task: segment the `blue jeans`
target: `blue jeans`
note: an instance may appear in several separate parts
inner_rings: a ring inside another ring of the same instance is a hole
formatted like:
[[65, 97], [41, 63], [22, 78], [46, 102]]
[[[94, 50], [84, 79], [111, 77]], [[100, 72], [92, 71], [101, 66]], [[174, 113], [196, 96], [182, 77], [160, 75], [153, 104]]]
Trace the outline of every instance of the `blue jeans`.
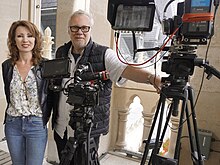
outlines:
[[42, 165], [46, 147], [48, 134], [47, 131], [47, 127], [43, 125], [43, 122], [41, 117], [32, 116], [24, 117], [25, 116], [19, 117], [14, 117], [7, 115], [5, 126], [5, 134], [9, 151], [10, 153], [13, 165]]

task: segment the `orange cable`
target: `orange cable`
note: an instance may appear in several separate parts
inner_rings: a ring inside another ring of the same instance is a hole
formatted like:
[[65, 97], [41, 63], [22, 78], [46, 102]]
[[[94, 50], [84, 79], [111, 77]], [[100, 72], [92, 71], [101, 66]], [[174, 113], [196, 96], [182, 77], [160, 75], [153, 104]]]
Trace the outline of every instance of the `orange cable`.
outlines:
[[214, 15], [213, 13], [185, 13], [182, 18], [182, 21], [185, 22], [194, 22], [209, 21], [213, 21]]

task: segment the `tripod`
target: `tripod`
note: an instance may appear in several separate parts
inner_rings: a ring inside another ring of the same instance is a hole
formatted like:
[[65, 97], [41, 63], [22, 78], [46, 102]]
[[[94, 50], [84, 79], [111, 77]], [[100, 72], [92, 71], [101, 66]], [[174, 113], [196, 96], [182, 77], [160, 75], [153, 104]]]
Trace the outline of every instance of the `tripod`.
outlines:
[[92, 112], [91, 107], [78, 107], [71, 111], [70, 116], [70, 120], [69, 125], [75, 130], [74, 133], [74, 137], [70, 137], [68, 140], [66, 145], [63, 151], [62, 150], [62, 155], [60, 165], [100, 165], [98, 158], [97, 147], [94, 138], [90, 138], [90, 133], [93, 126], [92, 119], [93, 114], [90, 112]]
[[[198, 131], [197, 127], [195, 110], [194, 109], [194, 97], [193, 99], [194, 92], [191, 86], [189, 86], [185, 79], [181, 82], [173, 80], [170, 85], [165, 85], [162, 87], [160, 96], [154, 119], [149, 134], [148, 139], [144, 141], [146, 143], [145, 148], [141, 162], [141, 165], [144, 165], [146, 161], [149, 150], [152, 149], [152, 152], [148, 164], [159, 165], [174, 165], [179, 164], [179, 157], [181, 144], [180, 142], [182, 133], [184, 118], [184, 114], [186, 117], [191, 151], [192, 159], [194, 165], [203, 165], [203, 157], [202, 157], [199, 145]], [[178, 116], [178, 105], [180, 100], [182, 100], [182, 103], [178, 130], [175, 151], [173, 158], [166, 158], [158, 155], [160, 149], [162, 145], [163, 140], [171, 115]], [[162, 125], [165, 102], [167, 98], [171, 99], [173, 101], [169, 110], [165, 123], [163, 130], [162, 129]], [[153, 141], [152, 136], [154, 130], [158, 115], [160, 115], [159, 118], [157, 130], [156, 137], [155, 141]], [[189, 100], [191, 112], [192, 120], [191, 122], [189, 118], [190, 116], [189, 111], [188, 102]], [[193, 132], [195, 139], [195, 146], [193, 143]], [[191, 128], [191, 124], [193, 125], [193, 129]]]

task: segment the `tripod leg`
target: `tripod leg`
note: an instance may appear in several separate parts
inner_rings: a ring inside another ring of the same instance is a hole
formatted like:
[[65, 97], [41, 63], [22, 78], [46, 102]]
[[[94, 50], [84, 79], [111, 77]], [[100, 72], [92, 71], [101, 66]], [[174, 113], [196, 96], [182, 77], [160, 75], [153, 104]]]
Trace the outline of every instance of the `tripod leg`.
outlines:
[[160, 141], [163, 142], [163, 141], [167, 128], [168, 125], [172, 114], [173, 108], [173, 104], [171, 104], [171, 108], [170, 106], [169, 112], [166, 119], [166, 122], [165, 122], [163, 131], [161, 135]]
[[182, 101], [181, 113], [180, 116], [179, 127], [177, 137], [175, 151], [174, 155], [174, 159], [180, 160], [179, 159], [180, 145], [181, 145], [180, 143], [183, 127], [184, 117], [184, 113], [186, 108], [187, 102], [186, 100], [188, 100], [188, 92], [189, 91], [185, 90], [184, 95], [184, 97]]
[[165, 97], [162, 103], [162, 106], [160, 112], [160, 118], [159, 119], [157, 132], [156, 137], [155, 146], [153, 152], [154, 156], [155, 155], [159, 153], [159, 148], [160, 150], [161, 144], [163, 142], [160, 141], [161, 133], [162, 124], [164, 123], [162, 123], [163, 119], [164, 110], [165, 104]]
[[[204, 163], [201, 152], [199, 143], [198, 130], [197, 126], [196, 117], [194, 103], [194, 92], [192, 87], [188, 86], [189, 97], [191, 112], [192, 116], [193, 128], [194, 128], [195, 142], [197, 151], [197, 155], [198, 157], [196, 158], [198, 162], [199, 165], [205, 164]], [[195, 151], [193, 145], [192, 135], [191, 133], [190, 138], [191, 148], [193, 152]], [[190, 129], [192, 128], [188, 127], [189, 131], [192, 130]], [[189, 123], [188, 125], [190, 126], [189, 120], [188, 122]], [[194, 152], [193, 154], [195, 154]], [[189, 117], [189, 114], [188, 115]]]
[[63, 151], [62, 150], [62, 155], [60, 163], [60, 165], [69, 165], [71, 162], [75, 153], [76, 149], [78, 145], [78, 141], [73, 137], [70, 137], [69, 140], [68, 140], [66, 145]]
[[[154, 129], [157, 119], [158, 115], [161, 110], [163, 110], [166, 98], [163, 94], [161, 94], [159, 99], [157, 107], [154, 118], [152, 124], [148, 137], [147, 141], [146, 142], [144, 151], [143, 156], [141, 161], [141, 165], [144, 165], [146, 161], [149, 149], [150, 149], [150, 144], [152, 136]], [[150, 163], [151, 158], [149, 161]], [[161, 107], [162, 104], [162, 109]]]
[[[186, 118], [188, 130], [189, 138], [190, 142], [191, 152], [193, 153], [193, 163], [197, 165], [197, 164], [202, 165], [203, 163], [203, 161], [199, 145], [198, 130], [197, 131], [196, 117], [194, 109], [193, 91], [191, 87], [188, 86], [186, 91], [185, 89], [184, 97], [182, 105], [181, 114], [180, 119], [178, 132], [176, 145], [174, 158], [179, 160], [180, 146], [180, 142], [182, 133], [184, 118], [184, 111], [186, 114]], [[188, 100], [189, 99], [191, 107], [192, 118], [194, 131], [195, 138], [198, 155], [194, 155], [195, 154], [195, 150], [193, 144], [193, 140], [191, 126], [189, 118], [190, 115], [189, 114], [187, 102]]]
[[90, 147], [91, 145], [90, 150], [90, 158], [91, 162], [90, 165], [100, 165], [98, 157], [98, 153], [96, 144], [94, 138], [91, 138], [90, 143]]

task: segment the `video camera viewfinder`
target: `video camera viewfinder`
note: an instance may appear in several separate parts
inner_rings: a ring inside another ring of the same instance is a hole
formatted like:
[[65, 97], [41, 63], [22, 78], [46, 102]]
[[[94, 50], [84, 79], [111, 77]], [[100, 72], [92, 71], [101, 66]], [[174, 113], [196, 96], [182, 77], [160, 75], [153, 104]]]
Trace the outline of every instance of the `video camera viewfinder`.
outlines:
[[111, 25], [112, 25], [112, 29], [117, 30], [139, 31], [150, 31], [152, 30], [155, 12], [155, 5], [154, 0], [109, 0], [108, 3], [108, 9], [107, 18]]
[[44, 61], [42, 64], [43, 69], [42, 76], [42, 77], [50, 79], [63, 78], [69, 78], [70, 76], [70, 59], [68, 58], [56, 58], [56, 59]]

